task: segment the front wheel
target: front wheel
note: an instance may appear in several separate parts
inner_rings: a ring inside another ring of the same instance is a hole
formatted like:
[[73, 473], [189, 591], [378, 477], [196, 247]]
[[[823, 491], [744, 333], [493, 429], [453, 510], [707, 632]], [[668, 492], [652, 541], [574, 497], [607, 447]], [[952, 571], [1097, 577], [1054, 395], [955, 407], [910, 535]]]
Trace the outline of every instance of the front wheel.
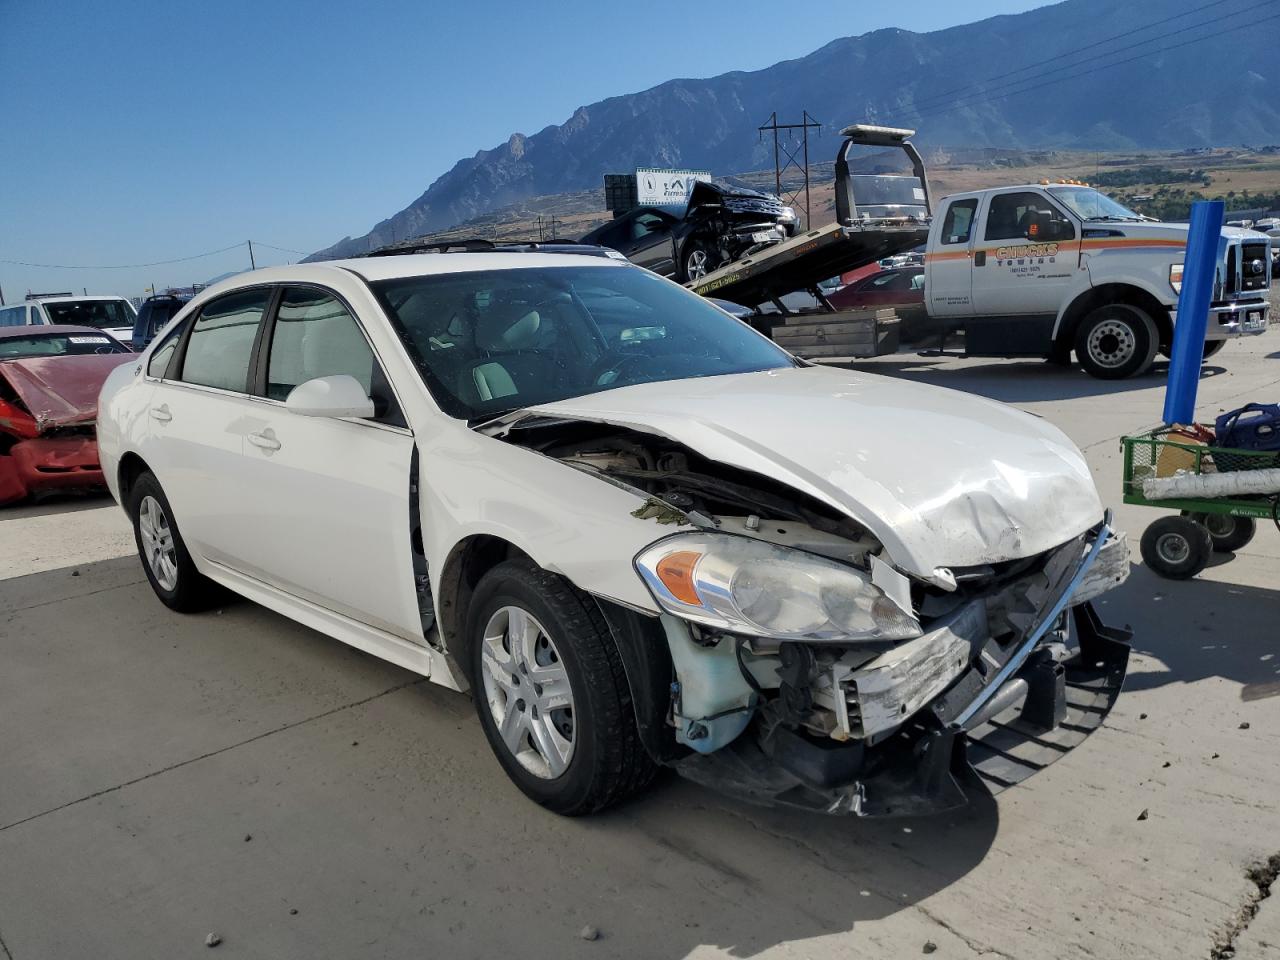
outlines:
[[528, 797], [558, 814], [573, 815], [589, 814], [625, 799], [649, 783], [657, 769], [640, 741], [626, 676], [611, 633], [594, 601], [557, 575], [525, 563], [510, 560], [487, 572], [476, 587], [467, 620], [473, 698], [484, 732], [506, 773]]
[[1154, 322], [1147, 313], [1129, 304], [1117, 303], [1098, 307], [1084, 318], [1076, 335], [1075, 346], [1077, 357], [1083, 369], [1092, 376], [1102, 379], [1122, 379], [1139, 375], [1147, 371], [1153, 362], [1158, 345], [1158, 333]]
[[700, 279], [719, 267], [718, 257], [712, 249], [702, 241], [693, 240], [688, 243], [681, 254], [681, 267], [682, 279], [686, 282]]
[[1161, 576], [1170, 579], [1190, 579], [1204, 570], [1212, 556], [1213, 546], [1209, 531], [1189, 517], [1179, 516], [1166, 516], [1155, 521], [1145, 530], [1140, 543], [1141, 554], [1148, 567]]

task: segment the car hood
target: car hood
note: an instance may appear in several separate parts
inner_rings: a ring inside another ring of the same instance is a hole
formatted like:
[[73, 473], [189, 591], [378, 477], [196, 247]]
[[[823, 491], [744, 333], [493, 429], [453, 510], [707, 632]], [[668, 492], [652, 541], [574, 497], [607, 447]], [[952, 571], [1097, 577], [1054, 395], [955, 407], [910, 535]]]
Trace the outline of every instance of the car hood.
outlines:
[[116, 354], [27, 358], [0, 361], [0, 375], [9, 385], [36, 422], [37, 428], [42, 432], [53, 427], [91, 423], [96, 419], [98, 395], [107, 377], [114, 368], [138, 359], [136, 354], [121, 353]]
[[1073, 442], [1048, 422], [1005, 405], [956, 391], [851, 371], [809, 367], [627, 386], [522, 410], [522, 414], [596, 421], [660, 435], [683, 444], [710, 459], [776, 479], [843, 512], [874, 534], [900, 569], [928, 579], [947, 578], [938, 568], [968, 567], [1033, 556], [1083, 533], [1102, 519], [1103, 508], [1086, 463]]

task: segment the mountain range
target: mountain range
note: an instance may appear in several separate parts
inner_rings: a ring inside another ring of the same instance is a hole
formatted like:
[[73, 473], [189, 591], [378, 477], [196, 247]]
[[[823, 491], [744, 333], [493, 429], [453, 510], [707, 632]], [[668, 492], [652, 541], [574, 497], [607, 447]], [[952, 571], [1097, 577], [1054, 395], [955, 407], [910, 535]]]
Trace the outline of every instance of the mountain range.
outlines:
[[1280, 21], [1269, 4], [1211, 3], [1119, 3], [1114, 0], [1067, 0], [1061, 3], [928, 33], [888, 28], [832, 41], [803, 57], [751, 72], [736, 71], [705, 79], [672, 79], [650, 89], [579, 107], [567, 121], [529, 136], [515, 132], [504, 143], [459, 161], [412, 203], [362, 236], [345, 238], [307, 259], [318, 260], [354, 255], [396, 241], [426, 234], [531, 197], [599, 187], [604, 173], [627, 172], [639, 166], [707, 168], [719, 173], [772, 167], [773, 145], [756, 131], [775, 112], [780, 122], [798, 121], [804, 111], [825, 123], [818, 160], [838, 144], [834, 134], [847, 123], [866, 122], [915, 128], [923, 147], [1067, 148], [1101, 150], [1166, 149], [1280, 141], [1276, 50], [1280, 48]]

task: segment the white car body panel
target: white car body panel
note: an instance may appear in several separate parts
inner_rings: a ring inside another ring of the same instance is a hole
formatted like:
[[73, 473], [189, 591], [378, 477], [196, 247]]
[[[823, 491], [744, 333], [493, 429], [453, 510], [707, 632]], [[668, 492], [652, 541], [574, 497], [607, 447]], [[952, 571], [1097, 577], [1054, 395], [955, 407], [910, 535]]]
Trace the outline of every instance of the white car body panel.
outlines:
[[[274, 610], [457, 690], [466, 685], [436, 628], [423, 638], [409, 554], [408, 455], [418, 448], [422, 537], [437, 617], [451, 600], [443, 575], [449, 558], [469, 536], [497, 536], [588, 592], [651, 614], [660, 610], [631, 563], [644, 548], [687, 527], [634, 516], [646, 497], [581, 469], [475, 429], [439, 410], [365, 280], [486, 269], [559, 266], [638, 269], [611, 259], [577, 256], [480, 253], [389, 258], [271, 268], [234, 278], [205, 291], [184, 308], [139, 358], [110, 375], [100, 397], [100, 457], [112, 494], [120, 500], [119, 465], [125, 453], [136, 454], [156, 473], [202, 573]], [[628, 386], [529, 409], [534, 412], [615, 424], [677, 440], [713, 460], [773, 477], [846, 513], [879, 538], [897, 568], [929, 579], [946, 566], [967, 566], [1033, 555], [1077, 536], [1102, 518], [1102, 507], [1080, 452], [1049, 423], [1000, 404], [960, 393], [842, 370], [807, 368]], [[277, 402], [156, 380], [145, 373], [150, 357], [172, 330], [211, 298], [251, 284], [304, 283], [330, 288], [354, 310], [399, 402], [409, 429], [297, 416]], [[282, 446], [270, 456], [244, 439], [270, 427]], [[263, 469], [268, 463], [289, 472], [270, 480]], [[340, 438], [353, 437], [362, 449], [354, 457]], [[165, 404], [170, 420], [155, 419], [152, 410]]]
[[884, 544], [892, 561], [904, 571], [928, 578], [939, 568], [990, 563], [1034, 555], [1083, 532], [1100, 521], [1104, 511], [1083, 456], [1066, 436], [1047, 422], [1005, 405], [955, 391], [846, 370], [808, 368], [636, 385], [530, 408], [535, 413], [600, 421], [655, 433], [683, 443], [709, 458], [778, 479], [847, 513]]

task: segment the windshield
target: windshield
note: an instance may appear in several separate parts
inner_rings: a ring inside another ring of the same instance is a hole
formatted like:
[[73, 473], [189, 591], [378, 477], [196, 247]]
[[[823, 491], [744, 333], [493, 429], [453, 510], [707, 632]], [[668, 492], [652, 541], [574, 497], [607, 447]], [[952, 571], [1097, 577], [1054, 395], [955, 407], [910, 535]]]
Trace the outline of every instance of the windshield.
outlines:
[[51, 323], [61, 325], [89, 326], [101, 329], [110, 328], [132, 328], [135, 316], [131, 306], [126, 301], [117, 299], [105, 299], [101, 300], [43, 301], [43, 305], [49, 316]]
[[593, 393], [624, 385], [792, 367], [796, 362], [777, 346], [702, 298], [644, 270], [625, 266], [585, 266], [581, 267], [534, 267], [396, 279], [371, 283], [439, 405], [447, 414], [474, 421], [515, 409]]
[[0, 359], [123, 353], [130, 352], [126, 347], [105, 334], [36, 334], [25, 336], [0, 338]]
[[1106, 195], [1092, 188], [1073, 186], [1051, 186], [1047, 188], [1052, 196], [1066, 205], [1069, 209], [1083, 220], [1120, 220], [1139, 221], [1143, 218]]

